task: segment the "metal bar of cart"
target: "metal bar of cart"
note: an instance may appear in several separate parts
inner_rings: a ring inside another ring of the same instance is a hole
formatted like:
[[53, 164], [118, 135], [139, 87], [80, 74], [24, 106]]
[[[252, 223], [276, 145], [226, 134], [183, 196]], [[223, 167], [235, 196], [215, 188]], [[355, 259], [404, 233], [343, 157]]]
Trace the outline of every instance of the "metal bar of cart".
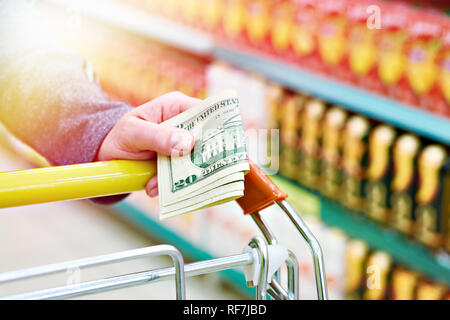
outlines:
[[[254, 237], [249, 244], [252, 249], [241, 254], [201, 261], [183, 265], [183, 272], [179, 270], [177, 266], [140, 272], [123, 275], [76, 284], [41, 290], [4, 297], [0, 299], [17, 299], [21, 300], [40, 299], [53, 299], [70, 298], [144, 284], [175, 278], [178, 290], [180, 283], [184, 283], [184, 278], [177, 276], [180, 274], [184, 276], [193, 276], [226, 270], [233, 268], [243, 267], [257, 262], [259, 266], [259, 278], [257, 286], [257, 299], [266, 299], [268, 259], [268, 246], [261, 237]], [[96, 257], [82, 259], [26, 269], [0, 274], [0, 284], [35, 277], [51, 274], [73, 268], [82, 267], [89, 267], [154, 255], [173, 252], [174, 247], [166, 245], [155, 246]], [[272, 282], [272, 286], [279, 292], [283, 293], [289, 300], [298, 298], [297, 292], [292, 287], [298, 287], [298, 283], [289, 284], [289, 292], [285, 291], [278, 282]], [[294, 270], [289, 269], [288, 279], [298, 281], [298, 274], [289, 272]], [[291, 259], [294, 255], [290, 252], [288, 265], [297, 263], [296, 259]]]
[[[113, 161], [14, 171], [0, 173], [0, 208], [14, 206], [63, 200], [85, 198], [129, 192], [143, 189], [146, 183], [156, 172], [156, 165], [154, 161], [113, 160]], [[265, 299], [269, 295], [276, 299], [289, 299], [298, 298], [298, 263], [294, 255], [290, 252], [286, 261], [288, 276], [288, 287], [286, 291], [279, 283], [279, 275], [277, 269], [272, 277], [268, 279], [268, 245], [277, 244], [277, 240], [258, 212], [276, 202], [295, 226], [310, 248], [313, 256], [314, 268], [318, 298], [322, 300], [328, 298], [322, 250], [317, 240], [303, 221], [285, 199], [288, 195], [283, 192], [253, 163], [249, 159], [250, 169], [244, 180], [245, 187], [244, 196], [236, 200], [246, 214], [250, 213], [253, 219], [260, 229], [266, 241], [260, 237], [253, 238], [249, 245], [258, 251], [259, 277], [255, 284], [257, 288], [257, 299]], [[71, 267], [86, 267], [116, 261], [121, 261], [134, 258], [132, 254], [124, 256], [114, 254], [72, 262], [72, 264], [58, 264], [45, 267], [29, 269], [0, 275], [0, 283], [61, 271]], [[185, 298], [184, 271], [182, 256], [174, 247], [164, 253], [171, 255], [175, 265], [177, 289], [177, 298]], [[111, 287], [110, 278], [83, 284], [84, 290], [74, 288], [70, 295], [88, 291], [96, 292]], [[135, 283], [136, 274], [112, 278], [118, 281], [112, 287], [128, 286], [128, 283]], [[57, 296], [62, 292], [58, 291], [47, 297]], [[150, 281], [148, 275], [141, 281]], [[149, 255], [159, 254], [153, 251]]]
[[[184, 261], [180, 252], [174, 247], [170, 245], [157, 245], [148, 247], [104, 255], [65, 262], [49, 265], [31, 268], [8, 272], [0, 274], [0, 284], [39, 276], [51, 274], [77, 268], [89, 267], [102, 265], [146, 257], [165, 255], [169, 255], [172, 259], [174, 265], [176, 284], [176, 295], [177, 299], [185, 299], [186, 295], [184, 268]], [[101, 291], [102, 288], [108, 288], [108, 280], [103, 280], [96, 283], [96, 289], [93, 291]], [[79, 287], [75, 290], [82, 290], [85, 284], [78, 284], [71, 287]], [[59, 288], [56, 292], [61, 292], [65, 290]], [[42, 292], [42, 299], [46, 296], [45, 292]], [[126, 275], [124, 279], [120, 279], [126, 282]]]
[[[47, 289], [0, 298], [5, 299], [31, 300], [38, 299], [55, 299], [70, 298], [107, 291], [155, 282], [172, 279], [177, 273], [175, 267], [168, 267], [153, 270], [140, 272], [98, 280], [91, 281], [73, 285]], [[253, 263], [253, 254], [250, 252], [240, 254], [186, 264], [184, 266], [184, 273], [186, 277], [191, 277], [203, 274], [211, 273], [244, 266]], [[32, 274], [33, 277], [48, 274], [45, 267], [30, 268], [27, 274]], [[74, 262], [62, 263], [60, 265], [69, 268], [73, 266]], [[18, 280], [17, 277], [12, 280]], [[64, 268], [58, 271], [65, 270]]]
[[[259, 279], [256, 285], [257, 291], [256, 296], [257, 300], [266, 300], [267, 289], [268, 283], [268, 253], [267, 246], [263, 239], [259, 237], [255, 237], [250, 241], [249, 246], [252, 248], [257, 248], [259, 252], [258, 256], [260, 265]], [[253, 283], [249, 285], [254, 285]]]
[[313, 234], [308, 227], [287, 201], [283, 200], [284, 201], [277, 201], [277, 203], [280, 207], [287, 215], [291, 221], [295, 226], [307, 243], [311, 251], [313, 258], [314, 269], [317, 293], [319, 300], [328, 300], [328, 293], [327, 286], [325, 269], [324, 265], [323, 252], [319, 243]]

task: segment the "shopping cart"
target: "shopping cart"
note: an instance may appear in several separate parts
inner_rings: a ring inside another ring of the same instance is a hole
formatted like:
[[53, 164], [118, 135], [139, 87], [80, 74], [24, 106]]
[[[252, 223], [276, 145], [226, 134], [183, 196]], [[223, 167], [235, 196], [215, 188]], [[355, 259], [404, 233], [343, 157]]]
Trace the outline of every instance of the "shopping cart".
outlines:
[[[185, 264], [181, 252], [172, 246], [164, 244], [65, 262], [2, 273], [0, 275], [0, 285], [15, 281], [48, 275], [69, 270], [80, 269], [146, 257], [169, 255], [173, 262], [173, 266], [111, 277], [4, 297], [1, 299], [58, 299], [74, 297], [175, 278], [176, 299], [186, 299], [185, 277], [243, 267], [248, 286], [256, 288], [256, 298], [263, 300], [269, 298], [280, 300], [291, 300], [299, 298], [299, 276], [298, 261], [292, 252], [279, 243], [259, 212], [263, 209], [273, 205], [279, 206], [294, 225], [311, 250], [313, 260], [317, 294], [319, 300], [324, 300], [328, 298], [322, 250], [318, 242], [305, 223], [286, 200], [287, 195], [278, 188], [263, 172], [260, 168], [250, 161], [250, 171], [245, 177], [245, 187], [244, 196], [236, 200], [245, 214], [249, 214], [262, 232], [263, 237], [257, 236], [252, 238], [242, 253], [224, 257]], [[116, 160], [112, 161], [23, 170], [0, 173], [0, 208], [64, 200], [87, 198], [125, 193], [144, 189], [146, 183], [156, 172], [156, 162], [140, 161]], [[286, 265], [286, 289], [281, 283], [281, 265]]]

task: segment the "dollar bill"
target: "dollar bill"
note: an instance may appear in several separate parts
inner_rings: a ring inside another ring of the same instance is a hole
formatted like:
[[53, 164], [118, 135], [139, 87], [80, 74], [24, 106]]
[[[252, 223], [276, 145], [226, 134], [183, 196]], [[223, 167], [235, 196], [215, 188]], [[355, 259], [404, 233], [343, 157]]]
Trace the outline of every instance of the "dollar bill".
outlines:
[[186, 111], [162, 123], [162, 125], [172, 126], [188, 130], [194, 137], [195, 143], [192, 152], [186, 155], [169, 157], [158, 153], [158, 181], [160, 212], [161, 219], [200, 209], [206, 207], [233, 200], [243, 195], [244, 185], [244, 175], [249, 169], [246, 146], [239, 107], [239, 102], [235, 90], [229, 90], [208, 98]]

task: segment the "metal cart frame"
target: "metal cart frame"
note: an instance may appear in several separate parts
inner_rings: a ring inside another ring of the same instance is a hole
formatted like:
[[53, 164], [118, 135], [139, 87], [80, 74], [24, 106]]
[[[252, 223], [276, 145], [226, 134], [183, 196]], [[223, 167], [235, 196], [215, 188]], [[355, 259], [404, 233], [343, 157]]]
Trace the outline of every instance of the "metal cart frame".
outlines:
[[[243, 267], [248, 286], [256, 287], [256, 298], [263, 301], [269, 297], [279, 300], [295, 300], [299, 298], [299, 270], [296, 256], [279, 243], [259, 212], [270, 205], [277, 204], [287, 215], [309, 247], [312, 253], [318, 300], [327, 300], [328, 296], [322, 250], [317, 240], [304, 222], [286, 200], [287, 195], [283, 192], [250, 160], [250, 171], [245, 177], [245, 187], [244, 196], [236, 200], [243, 210], [244, 214], [250, 214], [263, 236], [254, 236], [242, 253], [224, 257], [185, 264], [181, 251], [170, 245], [159, 245], [37, 267], [0, 273], [0, 284], [52, 274], [76, 268], [85, 268], [141, 258], [167, 255], [172, 258], [173, 266], [117, 276], [4, 297], [0, 299], [54, 299], [69, 298], [174, 278], [177, 299], [186, 299], [185, 277], [221, 271], [228, 269]], [[146, 183], [156, 172], [155, 162], [141, 161], [115, 160], [113, 161], [14, 171], [0, 173], [0, 208], [29, 204], [63, 200], [85, 198], [130, 192], [143, 189]], [[280, 283], [280, 268], [284, 263], [287, 268], [287, 290]]]

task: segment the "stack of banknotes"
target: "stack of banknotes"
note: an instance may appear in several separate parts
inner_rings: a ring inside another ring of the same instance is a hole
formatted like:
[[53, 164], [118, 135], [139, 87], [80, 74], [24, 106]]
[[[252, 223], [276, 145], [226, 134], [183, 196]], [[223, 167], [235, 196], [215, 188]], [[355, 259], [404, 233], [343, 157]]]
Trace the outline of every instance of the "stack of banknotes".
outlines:
[[234, 90], [228, 90], [204, 100], [197, 105], [161, 124], [181, 128], [189, 131], [195, 139], [195, 144], [191, 153], [181, 156], [166, 156], [158, 153], [157, 163], [160, 215], [160, 219], [164, 219], [174, 216], [212, 206], [227, 202], [243, 196], [244, 188], [244, 175], [249, 169], [245, 140], [237, 95]]

